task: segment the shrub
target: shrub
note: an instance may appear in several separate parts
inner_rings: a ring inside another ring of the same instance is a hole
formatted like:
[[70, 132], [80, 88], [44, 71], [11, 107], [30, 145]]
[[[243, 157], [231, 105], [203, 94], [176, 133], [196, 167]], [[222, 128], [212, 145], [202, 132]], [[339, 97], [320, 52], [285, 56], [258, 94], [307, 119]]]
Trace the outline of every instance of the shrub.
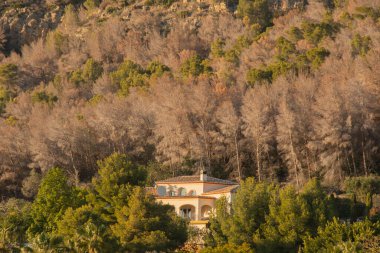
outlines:
[[[304, 238], [304, 246], [301, 252], [309, 253], [328, 252], [377, 252], [380, 248], [378, 244], [370, 246], [366, 244], [369, 238], [379, 235], [380, 231], [380, 223], [372, 223], [368, 220], [351, 224], [341, 222], [336, 219], [330, 222], [324, 227], [319, 227], [317, 236], [313, 238], [309, 235]], [[366, 245], [367, 249], [368, 250], [362, 251], [364, 245]]]
[[270, 83], [271, 82], [273, 77], [273, 73], [271, 70], [265, 69], [257, 69], [253, 68], [255, 69], [250, 69], [247, 73], [247, 77], [246, 77], [248, 85], [250, 86], [254, 86], [257, 83], [266, 82]]
[[302, 32], [305, 39], [314, 45], [318, 45], [321, 40], [326, 37], [331, 37], [337, 32], [338, 28], [331, 20], [330, 20], [320, 23], [315, 23], [308, 21], [304, 21], [301, 25]]
[[268, 0], [239, 0], [237, 8], [238, 16], [242, 18], [249, 24], [256, 24], [260, 25], [261, 29], [263, 30], [270, 25], [272, 18], [272, 13], [271, 13]]
[[297, 52], [296, 47], [292, 42], [281, 36], [276, 42], [276, 48], [275, 46], [276, 52], [276, 57], [281, 60], [286, 60], [291, 56], [289, 55], [294, 54]]
[[225, 42], [223, 39], [217, 38], [211, 45], [211, 55], [216, 58], [221, 57], [223, 57], [225, 54], [224, 50]]
[[119, 87], [119, 93], [124, 96], [129, 94], [129, 89], [132, 87], [144, 87], [147, 85], [146, 78], [145, 70], [138, 64], [135, 63], [129, 60], [126, 60], [125, 62], [121, 64], [117, 70], [113, 72], [111, 72], [110, 77], [113, 83]]
[[86, 0], [83, 5], [87, 8], [85, 9], [91, 10], [96, 8], [99, 7], [100, 4], [100, 0]]
[[303, 34], [300, 28], [296, 27], [293, 27], [287, 32], [290, 38], [293, 42], [296, 42], [304, 38], [303, 35]]
[[58, 97], [54, 95], [50, 94], [48, 94], [44, 91], [40, 91], [42, 92], [36, 92], [32, 94], [32, 101], [35, 102], [43, 103], [52, 104], [57, 101], [58, 101]]
[[184, 62], [181, 67], [181, 73], [183, 77], [196, 77], [202, 74], [207, 74], [211, 73], [212, 70], [207, 60], [202, 59], [200, 56], [196, 55], [191, 57]]
[[314, 48], [306, 52], [306, 56], [308, 60], [311, 64], [311, 68], [314, 70], [318, 68], [324, 62], [325, 58], [329, 56], [330, 54], [330, 52], [326, 49], [322, 47], [316, 47], [318, 48]]
[[13, 84], [16, 80], [18, 76], [18, 69], [17, 65], [9, 63], [5, 64], [0, 65], [0, 85], [2, 85], [6, 87], [8, 87]]
[[344, 183], [345, 187], [345, 190], [349, 193], [355, 194], [359, 197], [364, 197], [368, 194], [379, 194], [380, 192], [380, 177], [376, 176], [372, 176], [370, 177], [355, 177], [347, 178]]
[[146, 73], [151, 77], [160, 77], [166, 72], [170, 72], [170, 68], [167, 66], [163, 64], [158, 61], [154, 61], [150, 62], [146, 69]]
[[355, 56], [359, 55], [363, 57], [367, 54], [371, 47], [372, 40], [371, 40], [370, 36], [362, 36], [359, 34], [355, 34], [355, 35], [351, 42], [352, 51], [352, 55]]

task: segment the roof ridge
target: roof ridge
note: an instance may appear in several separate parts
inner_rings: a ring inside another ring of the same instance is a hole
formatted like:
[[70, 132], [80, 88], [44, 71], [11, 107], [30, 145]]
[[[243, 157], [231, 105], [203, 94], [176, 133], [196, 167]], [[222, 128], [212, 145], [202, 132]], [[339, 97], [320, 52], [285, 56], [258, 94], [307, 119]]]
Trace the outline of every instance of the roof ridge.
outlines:
[[[201, 181], [200, 175], [185, 175], [181, 176], [178, 176], [157, 181], [158, 182], [163, 182], [161, 183], [170, 182], [197, 182]], [[231, 180], [222, 179], [210, 176], [207, 176], [207, 177], [204, 182], [215, 183], [219, 183], [231, 185], [237, 184], [237, 183]]]

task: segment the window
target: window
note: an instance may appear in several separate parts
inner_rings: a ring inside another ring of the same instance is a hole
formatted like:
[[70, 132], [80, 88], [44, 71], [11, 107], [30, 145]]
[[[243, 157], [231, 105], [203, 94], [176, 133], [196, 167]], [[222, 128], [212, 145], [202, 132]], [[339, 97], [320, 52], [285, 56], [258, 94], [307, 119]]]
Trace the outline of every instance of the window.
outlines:
[[166, 187], [164, 186], [158, 186], [157, 191], [158, 195], [161, 196], [165, 196], [166, 194]]
[[186, 218], [191, 219], [191, 208], [183, 208], [180, 210], [180, 214], [182, 218]]
[[187, 193], [185, 188], [182, 188], [182, 187], [178, 189], [178, 196], [186, 196], [186, 192]]
[[196, 195], [196, 191], [194, 190], [190, 190], [188, 194], [188, 196], [195, 196]]
[[192, 205], [186, 204], [188, 205], [184, 205], [179, 208], [179, 215], [183, 218], [193, 220], [195, 216], [195, 207]]

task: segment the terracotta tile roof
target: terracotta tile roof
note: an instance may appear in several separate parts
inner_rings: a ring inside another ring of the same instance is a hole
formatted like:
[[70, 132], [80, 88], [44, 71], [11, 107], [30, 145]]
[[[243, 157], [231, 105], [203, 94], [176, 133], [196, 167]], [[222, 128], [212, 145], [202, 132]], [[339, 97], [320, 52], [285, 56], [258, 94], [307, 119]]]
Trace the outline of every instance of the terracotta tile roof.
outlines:
[[231, 192], [238, 188], [240, 186], [238, 185], [230, 185], [232, 186], [228, 186], [218, 189], [206, 192], [205, 192], [201, 195], [207, 195], [218, 194]]
[[[171, 183], [190, 182], [201, 182], [200, 177], [200, 175], [194, 175], [190, 176], [181, 176], [170, 178], [156, 182], [159, 183]], [[225, 180], [207, 176], [206, 180], [204, 180], [204, 182], [215, 183], [230, 185], [235, 185], [238, 183], [229, 180]]]

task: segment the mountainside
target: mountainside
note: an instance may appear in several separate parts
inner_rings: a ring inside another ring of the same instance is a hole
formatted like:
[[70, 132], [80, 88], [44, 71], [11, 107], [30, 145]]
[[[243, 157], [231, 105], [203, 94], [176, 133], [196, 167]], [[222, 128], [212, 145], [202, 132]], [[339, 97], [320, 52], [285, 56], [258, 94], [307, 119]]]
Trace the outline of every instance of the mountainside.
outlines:
[[38, 176], [53, 167], [61, 167], [75, 185], [88, 183], [97, 171], [97, 161], [115, 152], [126, 154], [133, 162], [149, 167], [151, 181], [173, 175], [191, 174], [202, 167], [215, 177], [238, 179], [254, 176], [260, 180], [291, 183], [300, 188], [311, 177], [320, 177], [326, 185], [337, 188], [349, 176], [377, 174], [379, 170], [380, 52], [380, 1], [362, 0], [307, 1], [299, 0], [182, 1], [164, 0], [131, 1], [123, 0], [48, 0], [22, 1], [13, 0], [0, 3], [0, 159], [0, 193], [1, 197], [22, 196], [28, 181], [35, 180], [33, 187], [38, 187]]

